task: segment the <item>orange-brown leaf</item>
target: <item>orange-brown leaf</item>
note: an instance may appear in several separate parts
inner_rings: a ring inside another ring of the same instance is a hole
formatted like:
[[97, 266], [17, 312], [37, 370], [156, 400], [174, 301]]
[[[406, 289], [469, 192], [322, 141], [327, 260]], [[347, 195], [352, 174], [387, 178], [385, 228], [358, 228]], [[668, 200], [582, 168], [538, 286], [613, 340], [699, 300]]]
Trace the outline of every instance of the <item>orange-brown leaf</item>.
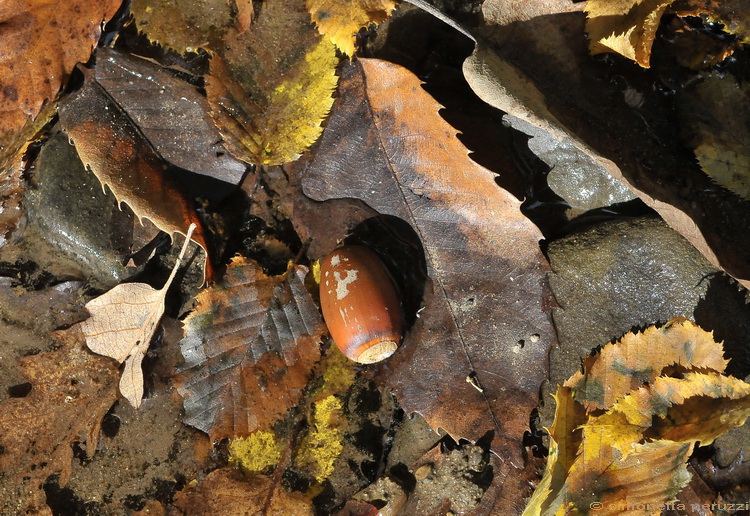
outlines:
[[495, 430], [494, 450], [506, 460], [500, 474], [507, 477], [503, 495], [509, 499], [522, 500], [520, 483], [521, 447], [519, 438], [528, 427], [528, 414], [538, 403], [539, 386], [546, 377], [547, 353], [555, 335], [546, 308], [546, 263], [539, 249], [540, 231], [521, 214], [519, 201], [498, 186], [492, 173], [472, 161], [451, 127], [438, 115], [440, 105], [422, 89], [418, 79], [405, 69], [385, 61], [364, 58], [343, 68], [340, 94], [314, 158], [302, 177], [304, 193], [316, 200], [357, 197], [382, 214], [398, 217], [409, 223], [422, 240], [429, 275], [434, 283], [425, 296], [420, 318], [400, 349], [385, 364], [380, 376], [395, 392], [406, 410], [419, 411], [434, 428], [441, 427], [454, 436], [477, 439], [490, 430]]
[[192, 516], [240, 516], [253, 515], [276, 516], [310, 516], [314, 514], [311, 501], [299, 493], [285, 491], [283, 487], [267, 476], [257, 475], [246, 478], [237, 470], [232, 468], [224, 468], [213, 471], [198, 484], [187, 488], [176, 494], [174, 506]]
[[86, 61], [100, 36], [102, 23], [113, 16], [122, 0], [105, 0], [92, 2], [88, 0], [23, 0], [0, 3], [0, 46], [2, 53], [0, 64], [0, 83], [2, 87], [0, 98], [0, 136], [20, 129], [27, 121], [36, 117], [45, 103], [55, 98], [61, 86], [77, 63]]
[[91, 72], [86, 72], [86, 80], [82, 89], [69, 97], [61, 107], [60, 114], [61, 124], [73, 142], [83, 163], [88, 166], [104, 186], [108, 187], [119, 202], [125, 202], [139, 218], [146, 218], [171, 236], [175, 233], [186, 234], [190, 224], [197, 224], [192, 239], [207, 251], [206, 270], [206, 279], [210, 281], [212, 274], [209, 248], [204, 235], [203, 225], [197, 214], [192, 200], [184, 195], [177, 181], [167, 172], [165, 163], [155, 153], [138, 129], [93, 79]]
[[651, 49], [661, 17], [666, 9], [675, 0], [589, 0], [586, 5], [588, 16], [586, 28], [590, 42], [591, 54], [614, 51], [634, 61], [646, 68], [650, 66], [650, 57]]
[[300, 400], [314, 365], [320, 357], [319, 344], [325, 328], [317, 308], [304, 287], [305, 268], [295, 266], [285, 275], [271, 278], [265, 275], [257, 264], [236, 257], [230, 265], [224, 278], [198, 295], [196, 309], [185, 320], [185, 337], [180, 343], [186, 366], [180, 375], [179, 391], [185, 398], [185, 422], [209, 434], [212, 439], [247, 435], [257, 429], [264, 429], [281, 417]]

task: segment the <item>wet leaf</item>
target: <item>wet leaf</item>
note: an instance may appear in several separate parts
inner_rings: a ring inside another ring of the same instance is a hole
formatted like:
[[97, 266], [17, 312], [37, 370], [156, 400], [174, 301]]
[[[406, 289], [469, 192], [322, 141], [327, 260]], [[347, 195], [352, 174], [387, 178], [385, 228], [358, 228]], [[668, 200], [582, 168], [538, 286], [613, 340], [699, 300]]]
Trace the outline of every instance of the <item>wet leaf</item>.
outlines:
[[650, 65], [651, 48], [662, 16], [666, 9], [675, 0], [590, 0], [586, 5], [587, 18], [586, 29], [590, 42], [590, 49], [592, 54], [614, 51], [636, 62], [647, 69]]
[[341, 99], [334, 109], [316, 153], [302, 179], [305, 194], [316, 200], [357, 197], [379, 212], [406, 220], [421, 237], [432, 287], [425, 294], [424, 311], [402, 347], [385, 364], [379, 376], [395, 393], [406, 410], [420, 412], [434, 428], [442, 427], [455, 437], [477, 439], [491, 429], [496, 433], [493, 448], [505, 461], [498, 474], [506, 478], [503, 499], [521, 500], [519, 476], [522, 463], [520, 439], [528, 424], [528, 415], [538, 402], [538, 387], [546, 376], [547, 354], [554, 335], [545, 305], [547, 297], [546, 264], [537, 244], [542, 235], [520, 212], [520, 203], [496, 184], [491, 173], [469, 159], [468, 152], [457, 139], [454, 130], [438, 116], [439, 105], [423, 91], [417, 78], [400, 66], [377, 60], [363, 59], [342, 69]]
[[385, 21], [396, 6], [396, 2], [392, 0], [346, 0], [342, 1], [330, 0], [306, 0], [307, 7], [310, 12], [312, 21], [316, 24], [320, 32], [335, 44], [337, 48], [350, 57], [354, 55], [356, 34], [363, 28]]
[[[486, 0], [482, 7], [485, 21], [474, 54], [464, 63], [464, 75], [474, 91], [485, 101], [507, 113], [504, 118], [511, 126], [531, 136], [529, 147], [543, 149], [556, 146], [575, 149], [583, 159], [594, 162], [604, 174], [623, 184], [663, 217], [670, 226], [681, 234], [713, 264], [723, 269], [746, 285], [750, 284], [750, 241], [743, 232], [716, 231], [723, 227], [743, 227], [748, 215], [747, 203], [733, 202], [721, 210], [714, 209], [716, 200], [707, 181], [694, 162], [686, 158], [673, 137], [674, 125], [667, 121], [672, 108], [656, 95], [650, 97], [649, 109], [634, 109], [618, 86], [603, 87], [600, 79], [602, 69], [580, 44], [586, 18], [570, 11], [570, 6], [538, 0], [525, 5], [523, 23], [509, 23], [514, 17], [502, 16], [511, 0]], [[673, 186], [678, 179], [693, 186], [689, 196]], [[659, 157], [658, 161], [643, 161], [644, 156]], [[630, 127], [627, 138], [622, 131], [623, 125]], [[618, 119], [617, 129], [610, 123]]]
[[615, 401], [634, 389], [652, 382], [669, 368], [679, 367], [683, 371], [698, 369], [707, 369], [723, 373], [728, 362], [723, 357], [723, 346], [714, 341], [712, 334], [704, 331], [689, 321], [674, 319], [672, 323], [661, 328], [653, 327], [648, 328], [642, 333], [628, 333], [616, 344], [606, 344], [597, 355], [588, 357], [583, 364], [583, 372], [577, 373], [565, 382], [565, 386], [573, 389], [576, 401], [583, 404], [588, 411], [611, 407]]
[[59, 475], [59, 486], [65, 486], [71, 474], [73, 455], [73, 443], [82, 443], [89, 458], [96, 451], [101, 421], [116, 399], [117, 369], [111, 361], [91, 354], [86, 349], [79, 325], [52, 334], [60, 347], [56, 350], [19, 359], [20, 368], [32, 386], [28, 396], [8, 399], [0, 403], [0, 446], [4, 452], [0, 456], [0, 514], [52, 514], [45, 502], [47, 496], [42, 486], [51, 475]]
[[197, 92], [195, 87], [176, 77], [167, 70], [150, 61], [103, 47], [97, 54], [97, 62], [93, 72], [96, 81], [116, 103], [132, 120], [162, 158], [174, 165], [198, 174], [205, 175], [233, 184], [239, 184], [245, 172], [245, 164], [231, 157], [220, 144], [221, 137], [209, 114], [210, 107], [205, 97]]
[[77, 63], [86, 61], [100, 38], [102, 24], [114, 15], [122, 0], [106, 0], [99, 2], [90, 2], [86, 0], [61, 1], [49, 0], [25, 0], [21, 2], [6, 3], [0, 7], [0, 46], [3, 50], [3, 58], [0, 64], [0, 81], [3, 93], [0, 97], [0, 136], [1, 154], [7, 154], [8, 136], [19, 131], [39, 114], [45, 104], [53, 100]]
[[196, 486], [189, 487], [176, 494], [174, 506], [188, 514], [196, 516], [243, 516], [247, 515], [278, 516], [310, 516], [314, 514], [311, 501], [299, 493], [288, 492], [274, 479], [261, 475], [257, 475], [246, 478], [239, 471], [232, 468], [223, 468], [211, 472]]
[[81, 324], [88, 348], [95, 353], [113, 358], [119, 363], [126, 362], [119, 385], [121, 395], [127, 399], [136, 409], [140, 407], [144, 391], [141, 363], [146, 353], [163, 314], [165, 306], [165, 298], [187, 249], [194, 226], [191, 225], [179, 256], [167, 281], [161, 289], [157, 290], [146, 284], [140, 283], [123, 283], [87, 303], [86, 308], [92, 316]]
[[60, 120], [64, 129], [73, 142], [83, 163], [89, 167], [103, 185], [109, 188], [119, 202], [127, 203], [139, 219], [146, 218], [171, 236], [175, 233], [185, 234], [190, 224], [196, 224], [192, 237], [206, 252], [206, 279], [210, 280], [213, 274], [210, 257], [201, 222], [197, 215], [192, 201], [183, 194], [177, 182], [165, 169], [165, 164], [153, 151], [131, 120], [102, 88], [95, 82], [92, 72], [85, 72], [86, 80], [82, 89], [70, 96], [62, 105], [60, 111]]
[[734, 192], [744, 199], [750, 200], [750, 138], [746, 122], [750, 114], [750, 88], [745, 81], [740, 85], [732, 75], [722, 76], [710, 75], [697, 85], [690, 96], [684, 99], [681, 106], [681, 114], [688, 143], [693, 148], [702, 170], [720, 185]]
[[[551, 440], [550, 453], [544, 477], [527, 506], [526, 514], [566, 514], [571, 510], [587, 511], [595, 502], [604, 514], [634, 513], [639, 506], [652, 507], [645, 512], [657, 514], [665, 504], [671, 502], [690, 479], [686, 464], [695, 444], [708, 445], [721, 435], [744, 422], [750, 414], [750, 384], [722, 374], [727, 362], [722, 357], [722, 346], [714, 341], [711, 335], [686, 319], [674, 319], [662, 328], [651, 327], [639, 334], [629, 333], [616, 344], [608, 344], [584, 362], [584, 373], [577, 373], [557, 391], [555, 421], [549, 431]], [[591, 391], [600, 392], [593, 401]]]
[[296, 160], [322, 133], [321, 125], [333, 102], [332, 95], [338, 80], [334, 70], [338, 62], [333, 44], [321, 38], [310, 24], [301, 1], [270, 0], [264, 4], [264, 9], [250, 30], [243, 34], [234, 31], [225, 38], [226, 50], [212, 59], [210, 73], [206, 80], [206, 91], [212, 107], [212, 115], [233, 154], [249, 163], [280, 164]]
[[304, 287], [305, 267], [292, 267], [287, 274], [275, 277], [265, 276], [258, 265], [243, 258], [234, 258], [224, 278], [198, 295], [196, 308], [185, 320], [185, 337], [180, 344], [186, 367], [180, 374], [178, 391], [184, 396], [185, 422], [209, 434], [212, 439], [245, 436], [258, 429], [266, 429], [299, 402], [314, 365], [320, 357], [319, 344], [325, 329], [317, 307]]
[[[196, 52], [201, 48], [218, 46], [222, 36], [234, 24], [229, 0], [132, 0], [131, 9], [137, 28], [146, 35], [150, 41], [175, 50], [181, 53]], [[243, 17], [237, 21], [245, 24], [247, 15], [243, 10]]]

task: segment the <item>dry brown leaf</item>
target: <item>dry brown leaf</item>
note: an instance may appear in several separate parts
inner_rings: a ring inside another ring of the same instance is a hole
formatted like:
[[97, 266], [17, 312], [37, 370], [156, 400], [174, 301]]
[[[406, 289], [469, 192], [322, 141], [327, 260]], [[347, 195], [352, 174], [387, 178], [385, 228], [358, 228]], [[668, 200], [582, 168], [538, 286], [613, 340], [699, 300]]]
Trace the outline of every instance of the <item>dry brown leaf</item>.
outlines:
[[163, 287], [157, 290], [143, 283], [126, 283], [118, 285], [104, 294], [90, 301], [85, 306], [92, 316], [81, 324], [88, 348], [95, 353], [113, 358], [119, 363], [126, 362], [119, 385], [120, 392], [137, 410], [140, 406], [144, 392], [141, 362], [146, 353], [163, 314], [165, 306], [165, 297], [187, 249], [194, 226], [191, 225], [180, 253], [168, 279]]
[[595, 508], [603, 514], [658, 514], [664, 505], [675, 500], [678, 493], [691, 479], [685, 464], [696, 443], [708, 445], [719, 436], [744, 422], [750, 414], [750, 385], [738, 379], [721, 375], [727, 363], [722, 357], [722, 346], [692, 322], [677, 318], [661, 328], [652, 327], [640, 334], [629, 333], [619, 343], [606, 345], [600, 352], [586, 360], [583, 373], [578, 373], [558, 389], [555, 422], [550, 430], [551, 446], [545, 476], [530, 501], [525, 514], [563, 514]]
[[540, 231], [520, 213], [520, 202], [498, 186], [490, 172], [472, 161], [450, 126], [437, 114], [440, 107], [421, 87], [418, 79], [402, 67], [379, 60], [362, 59], [343, 68], [340, 95], [317, 150], [302, 179], [304, 193], [315, 200], [357, 197], [382, 214], [398, 217], [409, 223], [421, 239], [432, 285], [425, 296], [420, 318], [400, 349], [385, 363], [379, 376], [395, 393], [406, 410], [420, 412], [434, 428], [442, 427], [455, 437], [477, 439], [491, 429], [496, 433], [492, 448], [505, 460], [497, 474], [506, 478], [501, 496], [510, 506], [523, 498], [521, 437], [528, 426], [529, 414], [538, 403], [539, 386], [546, 377], [547, 352], [555, 337], [547, 310], [546, 263], [539, 249]]
[[662, 16], [667, 7], [676, 0], [589, 0], [586, 5], [586, 11], [588, 15], [586, 29], [590, 42], [591, 54], [614, 51], [636, 62], [647, 69], [650, 65], [650, 58], [651, 48]]
[[310, 516], [314, 514], [311, 501], [299, 493], [286, 491], [277, 481], [266, 476], [258, 475], [246, 478], [238, 470], [231, 468], [224, 468], [213, 471], [195, 486], [191, 486], [176, 494], [173, 506], [192, 516]]
[[52, 334], [61, 346], [57, 350], [19, 359], [19, 365], [31, 384], [31, 391], [26, 397], [8, 399], [0, 404], [0, 472], [0, 514], [53, 514], [45, 504], [46, 496], [43, 485], [51, 475], [59, 475], [59, 486], [65, 486], [70, 476], [74, 442], [84, 443], [87, 456], [92, 456], [96, 450], [101, 421], [116, 399], [117, 369], [109, 359], [92, 355], [86, 348], [78, 324], [67, 330]]
[[61, 125], [73, 142], [83, 163], [88, 166], [104, 186], [110, 189], [118, 201], [127, 203], [139, 219], [148, 218], [159, 228], [172, 236], [176, 233], [185, 234], [191, 223], [197, 226], [191, 238], [206, 251], [205, 274], [207, 281], [211, 281], [213, 273], [210, 248], [204, 236], [203, 225], [196, 212], [193, 202], [183, 194], [177, 182], [166, 170], [166, 165], [154, 152], [132, 121], [96, 82], [91, 71], [85, 71], [86, 80], [82, 89], [68, 97], [59, 110]]
[[320, 341], [326, 331], [318, 310], [304, 286], [305, 267], [293, 267], [283, 276], [267, 277], [257, 264], [238, 257], [233, 260], [222, 280], [197, 295], [197, 307], [185, 320], [185, 337], [180, 343], [186, 367], [179, 376], [179, 393], [184, 396], [185, 422], [209, 434], [212, 439], [243, 436], [259, 429], [265, 429], [282, 416], [300, 400], [314, 365], [320, 357]]
[[0, 81], [3, 93], [0, 97], [0, 140], [9, 133], [16, 132], [40, 113], [43, 105], [56, 97], [60, 88], [78, 62], [86, 62], [100, 36], [102, 24], [114, 15], [122, 0], [104, 0], [96, 3], [85, 0], [21, 0], [23, 1], [0, 3], [0, 46], [3, 57], [0, 63]]
[[306, 0], [307, 8], [310, 12], [312, 21], [316, 24], [320, 32], [329, 39], [345, 54], [351, 57], [355, 51], [355, 38], [357, 33], [371, 24], [376, 24], [386, 20], [396, 5], [395, 0]]

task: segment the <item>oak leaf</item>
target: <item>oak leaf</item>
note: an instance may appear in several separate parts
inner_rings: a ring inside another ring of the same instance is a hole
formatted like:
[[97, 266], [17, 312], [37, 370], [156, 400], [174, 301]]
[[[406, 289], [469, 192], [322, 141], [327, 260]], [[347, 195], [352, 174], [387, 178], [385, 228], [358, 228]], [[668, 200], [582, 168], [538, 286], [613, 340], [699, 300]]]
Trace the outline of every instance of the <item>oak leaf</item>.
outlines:
[[211, 61], [210, 73], [206, 78], [206, 89], [214, 119], [233, 154], [248, 163], [279, 164], [295, 161], [322, 133], [321, 125], [334, 101], [332, 95], [338, 80], [335, 71], [338, 60], [332, 43], [320, 37], [310, 24], [301, 1], [269, 0], [251, 29], [244, 33], [232, 32], [225, 39], [227, 49]]
[[539, 249], [540, 231], [520, 213], [520, 202], [496, 184], [492, 173], [472, 161], [451, 127], [438, 114], [440, 107], [421, 87], [418, 79], [404, 68], [379, 60], [361, 59], [342, 68], [341, 98], [334, 107], [321, 141], [302, 179], [303, 193], [317, 201], [357, 197], [382, 214], [400, 218], [409, 223], [423, 241], [428, 274], [433, 282], [425, 295], [424, 308], [415, 327], [398, 352], [386, 362], [378, 376], [394, 391], [405, 410], [420, 412], [434, 428], [442, 427], [455, 437], [477, 439], [492, 429], [496, 438], [492, 449], [505, 460], [497, 475], [506, 477], [502, 497], [516, 504], [523, 496], [520, 468], [523, 463], [521, 438], [528, 425], [529, 414], [538, 403], [538, 390], [547, 373], [547, 352], [555, 337], [547, 309], [546, 262]]
[[94, 48], [100, 36], [102, 24], [114, 15], [122, 0], [105, 0], [97, 3], [84, 0], [63, 1], [59, 0], [24, 0], [20, 2], [4, 2], [0, 7], [0, 46], [3, 50], [3, 58], [0, 62], [0, 81], [3, 93], [0, 97], [0, 155], [8, 154], [8, 136], [21, 130], [26, 123], [37, 117], [45, 103], [53, 100], [77, 63], [86, 61]]
[[93, 355], [86, 349], [79, 324], [52, 334], [60, 349], [26, 357], [19, 359], [19, 366], [31, 385], [31, 390], [27, 396], [7, 399], [0, 404], [0, 468], [0, 514], [53, 514], [45, 503], [47, 496], [42, 486], [51, 475], [59, 475], [59, 486], [65, 486], [71, 474], [74, 449], [72, 443], [80, 443], [89, 458], [96, 451], [102, 418], [116, 400], [117, 369], [109, 359]]
[[386, 20], [396, 5], [395, 0], [306, 0], [307, 7], [310, 12], [312, 21], [317, 25], [319, 31], [330, 40], [345, 54], [351, 57], [355, 51], [355, 38], [357, 33], [371, 24], [376, 24]]
[[[671, 502], [690, 479], [686, 464], [695, 444], [708, 445], [725, 432], [744, 423], [750, 413], [750, 385], [738, 379], [722, 375], [727, 363], [722, 356], [722, 346], [714, 341], [711, 335], [688, 320], [677, 318], [661, 328], [652, 327], [640, 334], [629, 333], [618, 343], [606, 345], [601, 351], [586, 360], [583, 373], [577, 373], [559, 388], [556, 396], [557, 408], [553, 425], [549, 430], [551, 440], [550, 453], [544, 476], [526, 508], [525, 514], [564, 514], [572, 510], [584, 511], [596, 503], [604, 514], [641, 513], [658, 514], [665, 504]], [[591, 391], [598, 391], [599, 395], [592, 398]]]
[[192, 200], [184, 195], [179, 185], [166, 169], [165, 163], [154, 152], [132, 121], [94, 79], [92, 71], [84, 71], [86, 79], [81, 89], [67, 98], [60, 108], [60, 120], [63, 128], [73, 142], [82, 162], [89, 167], [103, 185], [109, 188], [119, 202], [127, 203], [139, 219], [147, 218], [172, 237], [176, 233], [186, 234], [187, 228], [192, 224], [197, 225], [191, 238], [206, 251], [206, 281], [213, 277], [210, 248], [204, 236], [203, 225], [197, 214]]
[[189, 244], [190, 238], [195, 226], [190, 225], [183, 246], [169, 277], [163, 287], [157, 290], [147, 284], [139, 283], [126, 283], [118, 285], [104, 294], [90, 301], [85, 306], [92, 316], [81, 324], [88, 348], [95, 353], [113, 358], [119, 363], [126, 362], [119, 385], [120, 392], [137, 410], [140, 406], [144, 392], [141, 364], [164, 312], [166, 294], [172, 283]]
[[237, 257], [230, 264], [222, 280], [198, 294], [196, 309], [184, 320], [185, 336], [180, 345], [186, 364], [178, 377], [178, 390], [184, 398], [185, 422], [209, 434], [212, 439], [245, 436], [258, 429], [266, 429], [300, 400], [313, 368], [320, 356], [319, 342], [326, 331], [318, 310], [304, 286], [305, 267], [294, 266], [284, 275], [267, 277], [256, 263]]
[[174, 506], [188, 514], [195, 516], [241, 516], [252, 515], [275, 516], [310, 516], [314, 514], [311, 501], [299, 493], [285, 491], [278, 481], [264, 475], [255, 475], [247, 478], [239, 471], [233, 468], [221, 468], [210, 473], [196, 485], [191, 485], [175, 495]]
[[675, 0], [590, 0], [586, 5], [586, 11], [588, 15], [586, 27], [590, 43], [590, 49], [592, 54], [614, 51], [636, 62], [641, 66], [646, 68], [650, 67], [650, 57], [651, 49], [662, 15], [666, 9]]

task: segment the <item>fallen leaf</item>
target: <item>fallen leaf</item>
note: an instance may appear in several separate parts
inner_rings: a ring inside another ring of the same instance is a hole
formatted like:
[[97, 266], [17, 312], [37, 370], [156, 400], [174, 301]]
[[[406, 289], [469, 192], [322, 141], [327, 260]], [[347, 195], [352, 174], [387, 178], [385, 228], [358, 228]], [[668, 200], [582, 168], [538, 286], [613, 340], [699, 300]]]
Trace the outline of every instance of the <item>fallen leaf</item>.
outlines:
[[165, 306], [165, 298], [186, 251], [195, 226], [191, 225], [187, 232], [184, 244], [168, 279], [163, 287], [157, 290], [146, 284], [140, 283], [126, 283], [120, 284], [104, 294], [90, 301], [85, 305], [92, 317], [80, 323], [89, 349], [98, 354], [113, 358], [119, 363], [126, 362], [119, 385], [121, 395], [127, 399], [136, 409], [140, 407], [144, 391], [141, 363], [146, 353], [163, 314]]
[[[136, 27], [147, 36], [150, 41], [175, 50], [181, 53], [196, 52], [202, 48], [218, 48], [223, 34], [232, 27], [233, 19], [230, 4], [227, 0], [132, 0], [131, 11], [135, 20]], [[246, 13], [244, 18], [237, 18], [240, 24], [245, 23]]]
[[546, 263], [539, 249], [540, 231], [520, 213], [519, 202], [496, 184], [492, 174], [469, 159], [467, 149], [458, 142], [454, 130], [438, 116], [439, 105], [422, 89], [416, 76], [396, 65], [373, 59], [361, 59], [343, 68], [339, 102], [335, 105], [324, 134], [302, 180], [304, 193], [316, 200], [357, 197], [382, 214], [398, 217], [409, 223], [421, 239], [432, 284], [424, 299], [424, 310], [399, 351], [385, 363], [378, 377], [393, 390], [405, 410], [420, 412], [434, 428], [442, 427], [453, 436], [476, 440], [491, 429], [496, 433], [492, 448], [504, 461], [497, 475], [505, 478], [502, 496], [510, 506], [523, 498], [520, 475], [523, 465], [521, 438], [528, 425], [530, 411], [537, 405], [539, 387], [547, 373], [547, 353], [555, 335], [547, 311]]
[[[650, 103], [646, 118], [643, 110], [633, 109], [615, 85], [604, 86], [599, 79], [603, 67], [592, 60], [580, 41], [586, 19], [578, 13], [570, 13], [568, 5], [550, 9], [550, 2], [539, 0], [527, 6], [527, 21], [501, 26], [506, 17], [493, 18], [509, 0], [486, 0], [482, 7], [485, 22], [474, 53], [464, 64], [464, 76], [480, 98], [508, 114], [503, 118], [513, 127], [532, 136], [529, 147], [563, 145], [579, 150], [582, 158], [597, 163], [602, 171], [632, 190], [646, 204], [658, 212], [671, 227], [680, 233], [711, 262], [746, 285], [750, 285], [750, 241], [742, 231], [717, 232], [716, 227], [744, 227], [750, 205], [738, 202], [719, 210], [713, 209], [716, 201], [710, 185], [698, 168], [667, 135], [673, 134], [675, 126], [667, 121], [673, 108], [661, 98]], [[692, 185], [691, 195], [686, 197], [675, 186], [676, 182]], [[611, 120], [619, 120], [616, 129]], [[630, 127], [625, 134], [621, 127]]]
[[105, 0], [101, 2], [91, 2], [84, 0], [63, 1], [59, 0], [23, 0], [22, 2], [4, 3], [0, 8], [0, 46], [3, 50], [3, 58], [0, 64], [0, 82], [3, 94], [0, 98], [0, 141], [4, 147], [9, 143], [3, 140], [7, 135], [21, 130], [23, 126], [38, 116], [45, 104], [53, 100], [77, 63], [86, 61], [100, 38], [102, 24], [114, 15], [122, 0]]
[[704, 331], [689, 321], [673, 319], [672, 323], [661, 328], [651, 327], [639, 334], [627, 333], [617, 344], [610, 343], [604, 346], [596, 355], [588, 357], [584, 360], [583, 371], [575, 374], [565, 382], [565, 386], [573, 389], [576, 401], [584, 405], [588, 411], [611, 407], [616, 400], [642, 385], [651, 383], [668, 368], [680, 367], [684, 371], [695, 369], [708, 369], [720, 372], [724, 371], [728, 361], [723, 358], [723, 347], [714, 341], [712, 334]]
[[310, 12], [312, 21], [317, 25], [319, 32], [332, 41], [345, 55], [354, 56], [356, 34], [363, 28], [385, 21], [396, 6], [396, 2], [392, 0], [346, 0], [342, 1], [330, 0], [306, 0], [307, 8]]
[[197, 307], [185, 320], [185, 337], [180, 344], [186, 365], [179, 375], [178, 391], [184, 398], [185, 422], [209, 434], [212, 439], [245, 436], [259, 429], [266, 429], [300, 400], [313, 368], [320, 356], [319, 342], [326, 330], [317, 307], [304, 287], [305, 267], [293, 267], [283, 276], [267, 277], [257, 264], [238, 257], [233, 260], [222, 280], [197, 295]]
[[[565, 514], [571, 511], [584, 511], [595, 506], [604, 514], [644, 514], [659, 514], [665, 504], [670, 503], [691, 479], [686, 464], [695, 444], [708, 445], [721, 435], [744, 422], [750, 414], [750, 384], [722, 374], [728, 362], [722, 358], [723, 347], [691, 321], [679, 318], [671, 321], [661, 328], [651, 327], [639, 334], [628, 333], [620, 342], [607, 345], [585, 361], [583, 373], [578, 373], [557, 389], [555, 421], [550, 429], [550, 453], [544, 477], [528, 504], [525, 514]], [[599, 391], [596, 401], [592, 401], [591, 391]]]
[[189, 224], [196, 224], [192, 237], [206, 252], [206, 280], [210, 281], [213, 275], [209, 247], [205, 239], [202, 223], [198, 217], [192, 201], [183, 194], [177, 182], [165, 169], [165, 164], [153, 151], [131, 120], [96, 82], [91, 71], [85, 71], [86, 80], [82, 89], [68, 97], [60, 108], [61, 125], [73, 142], [83, 163], [89, 167], [103, 185], [108, 187], [119, 202], [127, 203], [139, 219], [148, 218], [159, 228], [172, 236], [176, 233], [185, 234]]
[[590, 49], [592, 54], [614, 51], [646, 68], [650, 67], [650, 60], [651, 48], [662, 16], [666, 8], [676, 0], [589, 0], [586, 5], [587, 18], [586, 29], [590, 42]]
[[310, 516], [314, 514], [311, 501], [299, 493], [285, 491], [278, 481], [262, 475], [244, 477], [238, 470], [231, 468], [223, 468], [211, 472], [196, 486], [188, 487], [175, 495], [174, 507], [192, 516], [243, 516], [252, 515], [275, 516]]
[[704, 78], [680, 103], [680, 113], [688, 146], [693, 148], [702, 170], [718, 184], [734, 192], [745, 200], [750, 200], [750, 147], [748, 143], [750, 137], [746, 123], [750, 114], [750, 89], [745, 81], [740, 85], [732, 75], [720, 76], [713, 74]]
[[332, 43], [320, 37], [310, 25], [302, 1], [268, 0], [252, 29], [243, 34], [232, 32], [225, 38], [226, 50], [212, 59], [210, 73], [206, 79], [206, 90], [214, 119], [233, 154], [248, 163], [279, 164], [294, 161], [318, 138], [322, 131], [321, 125], [334, 101], [332, 95], [338, 80], [335, 71], [338, 60]]
[[53, 351], [25, 357], [19, 360], [19, 364], [32, 389], [26, 397], [7, 399], [0, 404], [0, 469], [0, 514], [53, 514], [45, 503], [46, 495], [43, 486], [50, 476], [59, 475], [59, 486], [65, 486], [71, 474], [73, 455], [73, 443], [82, 443], [89, 458], [96, 451], [102, 418], [116, 400], [117, 368], [108, 360], [89, 353], [85, 348], [79, 325], [52, 334], [60, 347]]
[[205, 97], [199, 93], [195, 87], [176, 77], [166, 69], [150, 61], [107, 48], [98, 50], [96, 66], [93, 70], [95, 80], [126, 114], [130, 117], [159, 155], [171, 164], [198, 174], [212, 177], [235, 185], [240, 183], [246, 171], [245, 164], [235, 159], [219, 144], [221, 137], [209, 114], [210, 107]]

